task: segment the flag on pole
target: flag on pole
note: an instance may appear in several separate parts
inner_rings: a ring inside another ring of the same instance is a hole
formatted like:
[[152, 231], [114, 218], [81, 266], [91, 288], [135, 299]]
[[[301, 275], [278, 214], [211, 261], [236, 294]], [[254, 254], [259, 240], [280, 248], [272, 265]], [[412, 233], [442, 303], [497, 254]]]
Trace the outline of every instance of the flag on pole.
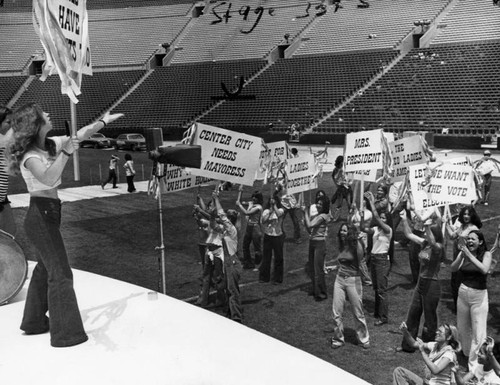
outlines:
[[80, 0], [75, 2], [60, 0], [33, 0], [33, 22], [34, 28], [40, 40], [45, 52], [45, 62], [43, 66], [43, 72], [40, 80], [44, 81], [50, 75], [57, 73], [61, 80], [61, 92], [68, 95], [73, 103], [78, 103], [77, 96], [81, 94], [80, 89], [81, 85], [82, 73], [92, 75], [88, 31], [88, 19], [86, 7], [86, 0]]
[[183, 133], [183, 138], [181, 141], [182, 144], [188, 145], [192, 145], [197, 131], [198, 127], [197, 123], [194, 123], [189, 127], [190, 128]]

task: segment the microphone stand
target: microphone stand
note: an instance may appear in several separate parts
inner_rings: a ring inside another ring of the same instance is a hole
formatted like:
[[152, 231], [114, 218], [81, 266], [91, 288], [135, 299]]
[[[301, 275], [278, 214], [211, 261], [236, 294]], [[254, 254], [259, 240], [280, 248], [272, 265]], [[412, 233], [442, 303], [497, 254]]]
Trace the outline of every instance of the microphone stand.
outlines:
[[157, 197], [159, 219], [160, 241], [160, 246], [155, 247], [155, 250], [160, 250], [159, 267], [159, 276], [161, 277], [158, 285], [161, 289], [160, 291], [164, 294], [166, 294], [166, 261], [164, 240], [163, 229], [163, 217], [162, 202], [161, 187], [160, 182], [163, 175], [164, 165], [158, 162], [154, 162], [153, 170], [152, 173], [155, 179], [157, 189], [156, 193]]

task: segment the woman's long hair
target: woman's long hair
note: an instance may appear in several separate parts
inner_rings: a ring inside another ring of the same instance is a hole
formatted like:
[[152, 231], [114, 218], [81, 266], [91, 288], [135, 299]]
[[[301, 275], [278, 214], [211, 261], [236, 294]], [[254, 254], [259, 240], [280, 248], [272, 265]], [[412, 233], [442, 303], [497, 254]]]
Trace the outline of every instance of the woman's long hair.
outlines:
[[[7, 158], [9, 161], [9, 171], [13, 174], [19, 174], [21, 161], [26, 153], [36, 144], [40, 128], [44, 126], [46, 122], [42, 108], [37, 103], [29, 103], [22, 106], [13, 112], [11, 122], [14, 133], [14, 141], [7, 149]], [[45, 142], [45, 146], [50, 156], [56, 156], [55, 143], [46, 137]]]
[[474, 225], [479, 229], [482, 227], [482, 222], [479, 216], [473, 206], [469, 205], [471, 206], [466, 206], [461, 209], [459, 213], [458, 220], [461, 224], [464, 224], [464, 215], [467, 210], [469, 213], [470, 219], [470, 223]]
[[443, 326], [445, 330], [445, 337], [447, 342], [449, 346], [451, 346], [453, 350], [457, 352], [461, 350], [461, 345], [459, 341], [459, 334], [457, 329], [455, 326], [444, 323]]
[[[359, 257], [357, 254], [358, 236], [358, 232], [355, 226], [346, 222], [342, 222], [340, 226], [337, 234], [339, 249], [341, 251], [350, 251], [359, 261]], [[341, 236], [341, 230], [345, 225], [347, 228], [347, 236], [344, 242]]]

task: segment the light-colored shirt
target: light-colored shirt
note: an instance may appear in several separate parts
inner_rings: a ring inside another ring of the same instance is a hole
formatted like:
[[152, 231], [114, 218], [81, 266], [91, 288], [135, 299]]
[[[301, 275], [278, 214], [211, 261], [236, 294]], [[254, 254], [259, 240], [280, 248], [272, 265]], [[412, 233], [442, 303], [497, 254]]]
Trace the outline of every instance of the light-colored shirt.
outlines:
[[494, 370], [484, 371], [483, 365], [476, 363], [475, 363], [472, 369], [472, 372], [478, 381], [477, 383], [481, 385], [496, 385], [500, 384], [500, 377], [497, 376]]
[[62, 148], [63, 138], [68, 138], [63, 136], [56, 137], [52, 137], [49, 139], [53, 140], [56, 146], [56, 156], [50, 156], [48, 152], [43, 150], [36, 147], [26, 152], [22, 160], [20, 165], [21, 173], [25, 182], [27, 186], [28, 192], [33, 192], [53, 189], [61, 184], [61, 178], [59, 178], [53, 186], [46, 185], [38, 180], [25, 165], [26, 161], [31, 158], [37, 158], [44, 164], [46, 168], [49, 168], [55, 160]]
[[295, 208], [297, 208], [297, 201], [294, 195], [292, 194], [288, 195], [283, 195], [281, 198], [281, 203], [283, 207], [287, 210]]
[[126, 172], [126, 176], [131, 176], [135, 175], [134, 164], [132, 160], [128, 160], [124, 165], [125, 170]]
[[438, 351], [435, 350], [437, 346], [437, 342], [430, 342], [425, 345], [430, 351], [429, 358], [435, 365], [439, 365], [440, 361], [446, 358], [450, 361], [447, 367], [437, 374], [432, 374], [429, 369], [425, 366], [426, 376], [429, 380], [429, 385], [451, 385], [451, 369], [456, 359], [456, 355], [451, 346], [447, 345]]
[[392, 230], [391, 228], [389, 234], [386, 234], [378, 225], [372, 228], [374, 232], [373, 235], [373, 244], [371, 252], [373, 254], [379, 254], [388, 253], [389, 251], [392, 234]]
[[282, 236], [282, 226], [284, 214], [284, 208], [278, 208], [277, 211], [266, 209], [263, 212], [261, 220], [262, 222], [264, 234], [271, 236]]

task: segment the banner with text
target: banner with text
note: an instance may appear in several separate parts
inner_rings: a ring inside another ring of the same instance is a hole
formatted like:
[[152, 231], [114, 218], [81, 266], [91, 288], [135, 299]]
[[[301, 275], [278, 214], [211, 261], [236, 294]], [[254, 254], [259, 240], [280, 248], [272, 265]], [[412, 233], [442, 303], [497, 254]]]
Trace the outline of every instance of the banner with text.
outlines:
[[389, 144], [393, 158], [393, 165], [394, 173], [391, 179], [395, 182], [404, 180], [406, 175], [408, 172], [408, 167], [413, 165], [425, 163], [427, 160], [422, 147], [422, 139], [417, 135], [397, 140], [389, 143]]
[[346, 135], [345, 152], [345, 156], [344, 160], [345, 164], [345, 171], [348, 172], [361, 170], [378, 169], [383, 169], [382, 140], [383, 131], [379, 129], [377, 130], [363, 131], [355, 133], [350, 133]]
[[185, 168], [174, 165], [169, 164], [165, 164], [164, 177], [160, 180], [164, 183], [162, 183], [162, 192], [167, 193], [179, 191], [191, 188], [215, 183], [216, 182], [212, 179], [201, 176], [192, 175], [189, 171], [188, 173]]
[[477, 199], [473, 176], [473, 171], [471, 166], [464, 166], [444, 163], [431, 171], [426, 164], [409, 166], [410, 184], [416, 210], [424, 210], [433, 207], [457, 203], [470, 204], [473, 200]]
[[61, 91], [69, 96], [74, 103], [78, 102], [76, 97], [80, 92], [82, 74], [92, 75], [87, 11], [86, 6], [86, 0], [33, 0], [33, 22], [35, 30], [39, 37], [45, 52], [45, 60], [41, 80], [43, 81], [50, 75], [57, 72], [61, 80]]
[[288, 159], [287, 163], [286, 172], [288, 180], [287, 185], [287, 194], [293, 194], [318, 188], [318, 178], [312, 178], [316, 173], [316, 168], [314, 156], [313, 154], [307, 154], [296, 158]]
[[253, 186], [256, 174], [259, 167], [259, 159], [261, 154], [263, 142], [261, 138], [208, 125], [198, 123], [197, 127], [192, 139], [192, 144], [201, 146], [201, 165], [200, 169], [190, 169], [192, 174], [218, 180], [250, 186]]
[[278, 142], [266, 143], [267, 149], [262, 149], [260, 156], [260, 164], [266, 167], [259, 167], [256, 176], [255, 180], [261, 180], [265, 179], [266, 173], [272, 173], [279, 163], [286, 159], [287, 159], [287, 143], [284, 141], [280, 141]]

